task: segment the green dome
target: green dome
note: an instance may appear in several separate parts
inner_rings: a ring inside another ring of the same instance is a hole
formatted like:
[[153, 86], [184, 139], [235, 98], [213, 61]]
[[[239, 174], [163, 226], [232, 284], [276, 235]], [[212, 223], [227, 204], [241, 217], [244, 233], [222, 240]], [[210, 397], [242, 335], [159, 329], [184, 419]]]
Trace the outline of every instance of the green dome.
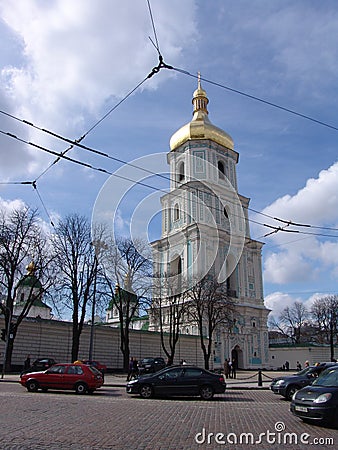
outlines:
[[20, 280], [17, 286], [20, 287], [27, 287], [31, 288], [42, 289], [42, 285], [41, 283], [35, 275], [27, 275]]

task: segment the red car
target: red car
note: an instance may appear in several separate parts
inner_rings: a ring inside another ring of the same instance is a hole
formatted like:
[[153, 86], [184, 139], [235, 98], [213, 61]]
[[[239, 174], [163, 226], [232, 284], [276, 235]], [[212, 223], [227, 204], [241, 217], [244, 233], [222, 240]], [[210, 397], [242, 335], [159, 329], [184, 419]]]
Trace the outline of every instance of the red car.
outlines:
[[102, 365], [99, 361], [91, 360], [86, 360], [82, 362], [84, 363], [84, 364], [92, 366], [99, 370], [103, 375], [107, 370], [107, 366], [103, 364]]
[[49, 389], [74, 390], [77, 394], [92, 393], [103, 385], [103, 378], [101, 372], [94, 367], [83, 364], [66, 364], [56, 364], [43, 372], [35, 372], [23, 374], [20, 379], [20, 383], [30, 392], [35, 392], [39, 389], [45, 392]]

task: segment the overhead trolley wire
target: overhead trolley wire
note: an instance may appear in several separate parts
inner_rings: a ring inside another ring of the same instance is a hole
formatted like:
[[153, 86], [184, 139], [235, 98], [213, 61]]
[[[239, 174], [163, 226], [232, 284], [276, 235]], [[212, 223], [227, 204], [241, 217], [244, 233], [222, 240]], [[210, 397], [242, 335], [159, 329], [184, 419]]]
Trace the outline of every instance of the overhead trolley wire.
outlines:
[[[335, 126], [323, 121], [316, 119], [312, 117], [296, 111], [292, 109], [279, 105], [278, 104], [247, 93], [230, 87], [203, 77], [201, 75], [200, 79], [207, 83], [218, 87], [235, 93], [270, 106], [281, 110], [302, 118], [313, 122], [331, 129], [338, 131], [338, 127]], [[196, 79], [198, 79], [198, 76], [193, 74], [188, 71], [179, 68], [173, 67], [173, 70], [180, 73]]]
[[[71, 144], [67, 149], [60, 153], [54, 152], [46, 148], [33, 143], [21, 139], [10, 133], [0, 132], [6, 135], [51, 154], [57, 155], [57, 158], [41, 173], [37, 179], [32, 182], [16, 182], [0, 183], [1, 184], [31, 184], [36, 190], [36, 181], [50, 169], [54, 165], [62, 159], [111, 175], [126, 179], [135, 183], [157, 190], [153, 186], [112, 173], [105, 169], [95, 167], [91, 165], [66, 156], [67, 152], [76, 146], [96, 154], [135, 168], [140, 169], [152, 175], [159, 176], [171, 181], [168, 177], [159, 174], [107, 154], [98, 150], [85, 146], [80, 143], [87, 135], [107, 117], [148, 79], [157, 73], [163, 68], [171, 69], [177, 72], [193, 78], [202, 80], [205, 82], [271, 106], [327, 127], [338, 131], [338, 128], [329, 124], [293, 110], [255, 96], [249, 94], [203, 77], [197, 76], [185, 70], [171, 66], [165, 63], [161, 54], [156, 30], [151, 7], [150, 0], [147, 0], [148, 7], [154, 36], [155, 42], [149, 37], [159, 56], [159, 62], [145, 78], [120, 101], [103, 116], [77, 140], [70, 140], [47, 129], [39, 127], [28, 121], [18, 118], [13, 115], [0, 110], [0, 113], [20, 121], [48, 134]], [[317, 227], [305, 224], [298, 224], [292, 221], [288, 221], [267, 215], [246, 207], [247, 209], [256, 213], [264, 215], [274, 220], [285, 223], [284, 227], [275, 227], [248, 219], [253, 222], [274, 230], [262, 237], [282, 231], [299, 233], [299, 230], [285, 229], [291, 225], [298, 227], [309, 227], [334, 231], [338, 231], [338, 229], [326, 227]], [[46, 212], [46, 208], [39, 194], [41, 201]], [[304, 234], [311, 234], [318, 235], [320, 234], [300, 232]], [[321, 235], [325, 236], [336, 237], [332, 235]]]
[[[126, 177], [103, 168], [96, 167], [88, 163], [83, 162], [76, 159], [34, 143], [18, 137], [12, 133], [7, 133], [0, 129], [0, 134], [8, 136], [21, 142], [53, 155], [60, 157], [68, 161], [99, 172], [132, 182], [139, 185], [149, 188], [157, 192], [162, 192], [168, 195], [168, 190], [160, 189], [151, 185], [138, 180], [134, 180], [128, 177]], [[324, 234], [316, 233], [305, 232], [297, 230], [286, 230], [280, 227], [273, 227], [273, 226], [248, 219], [248, 221], [253, 222], [261, 226], [272, 228], [274, 233], [281, 231], [287, 231], [291, 233], [295, 233], [319, 236], [331, 237], [332, 238], [338, 237], [338, 235], [328, 235]], [[207, 205], [210, 209], [215, 210], [222, 211], [217, 208]], [[150, 172], [151, 175], [159, 175], [146, 169], [145, 170], [146, 172]], [[137, 168], [143, 170], [143, 168], [135, 165], [133, 165]], [[168, 177], [161, 176], [165, 178], [170, 181]], [[82, 143], [78, 145], [82, 147]], [[242, 205], [243, 209], [246, 207]]]
[[[82, 149], [117, 162], [143, 171], [148, 174], [162, 178], [170, 182], [174, 181], [173, 179], [162, 174], [157, 173], [133, 163], [128, 162], [117, 157], [112, 156], [106, 153], [80, 143], [80, 142], [72, 140], [47, 129], [37, 126], [32, 123], [14, 116], [11, 116], [16, 120], [20, 121], [39, 130], [67, 143], [71, 144], [69, 148], [78, 147]], [[288, 221], [260, 212], [249, 207], [244, 207], [247, 209], [255, 213], [286, 224], [298, 227], [303, 227], [329, 230], [332, 231], [338, 231], [338, 229], [336, 228], [313, 226], [308, 224], [301, 224], [288, 220]], [[268, 234], [276, 233], [279, 231], [287, 231], [280, 227], [273, 227], [274, 231]], [[66, 152], [60, 153], [51, 153], [58, 155], [56, 161], [63, 158]], [[95, 168], [86, 163], [82, 163], [88, 167], [103, 172], [106, 170]], [[249, 218], [251, 222], [272, 228], [271, 226], [257, 222]], [[1, 133], [17, 139], [15, 135], [1, 131]], [[76, 161], [72, 158], [65, 158], [72, 162]], [[107, 174], [112, 175], [112, 172], [106, 171]], [[36, 144], [31, 144], [38, 148], [40, 147]], [[25, 182], [25, 184], [32, 184], [32, 182]], [[295, 232], [297, 231], [292, 231], [288, 230], [288, 232]], [[27, 141], [23, 140], [23, 142], [28, 143]], [[134, 180], [128, 180], [134, 182]], [[262, 236], [266, 238], [266, 235]]]

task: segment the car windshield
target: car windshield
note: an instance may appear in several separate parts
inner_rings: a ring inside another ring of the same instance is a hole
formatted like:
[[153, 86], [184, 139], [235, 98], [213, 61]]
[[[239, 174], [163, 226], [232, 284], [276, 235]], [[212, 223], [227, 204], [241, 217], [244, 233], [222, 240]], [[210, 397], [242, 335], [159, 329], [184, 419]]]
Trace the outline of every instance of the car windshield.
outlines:
[[314, 367], [307, 367], [302, 370], [296, 373], [298, 374], [295, 375], [306, 375], [308, 373], [313, 371]]
[[93, 366], [88, 366], [89, 369], [93, 374], [98, 375], [102, 375], [100, 371]]
[[152, 358], [146, 358], [142, 360], [142, 363], [146, 364], [151, 363], [155, 362], [154, 361], [154, 359]]
[[323, 372], [321, 376], [315, 380], [312, 384], [314, 386], [337, 387], [338, 387], [338, 370], [328, 369], [327, 371]]

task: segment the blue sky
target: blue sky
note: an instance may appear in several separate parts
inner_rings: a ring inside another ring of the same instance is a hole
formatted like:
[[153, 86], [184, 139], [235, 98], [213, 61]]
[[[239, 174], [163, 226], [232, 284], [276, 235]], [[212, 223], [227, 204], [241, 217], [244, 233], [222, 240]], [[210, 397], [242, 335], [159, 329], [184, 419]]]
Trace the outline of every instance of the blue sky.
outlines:
[[[94, 2], [87, 0], [60, 1], [18, 0], [11, 2], [0, 0], [0, 106], [1, 110], [72, 139], [80, 138], [158, 65], [158, 55], [148, 36], [154, 37], [146, 0], [101, 0]], [[151, 5], [161, 52], [166, 63], [194, 74], [201, 70], [202, 77], [304, 114], [337, 127], [338, 25], [338, 7], [336, 1], [286, 0], [208, 0], [152, 0]], [[213, 85], [202, 82], [209, 98], [209, 115], [212, 122], [230, 134], [240, 155], [238, 170], [239, 193], [251, 198], [250, 208], [274, 217], [319, 227], [338, 228], [338, 188], [337, 131]], [[197, 80], [174, 71], [162, 69], [110, 114], [87, 135], [83, 143], [117, 158], [127, 161], [169, 151], [169, 141], [172, 134], [192, 117], [191, 99]], [[265, 238], [270, 229], [251, 223], [251, 235], [265, 243], [263, 256], [266, 305], [276, 312], [297, 299], [309, 304], [319, 295], [337, 293], [338, 257], [338, 232], [316, 228], [298, 230], [335, 236], [331, 237], [280, 232]], [[76, 212], [90, 217], [97, 197], [109, 175], [62, 160], [41, 176], [54, 158], [41, 151], [0, 134], [0, 182], [37, 181], [38, 192], [52, 219]], [[68, 145], [2, 114], [0, 130], [57, 151], [65, 150]], [[39, 209], [44, 220], [49, 221], [36, 192], [30, 185], [0, 184], [0, 202], [6, 207], [23, 202]], [[74, 148], [68, 156], [114, 173], [121, 166], [118, 162]], [[257, 222], [279, 226], [281, 222], [271, 221], [265, 216], [251, 212], [251, 218]], [[164, 188], [164, 183], [153, 177], [146, 182]], [[141, 198], [150, 194], [145, 187], [135, 193]], [[118, 226], [125, 227], [129, 220], [121, 214]]]

